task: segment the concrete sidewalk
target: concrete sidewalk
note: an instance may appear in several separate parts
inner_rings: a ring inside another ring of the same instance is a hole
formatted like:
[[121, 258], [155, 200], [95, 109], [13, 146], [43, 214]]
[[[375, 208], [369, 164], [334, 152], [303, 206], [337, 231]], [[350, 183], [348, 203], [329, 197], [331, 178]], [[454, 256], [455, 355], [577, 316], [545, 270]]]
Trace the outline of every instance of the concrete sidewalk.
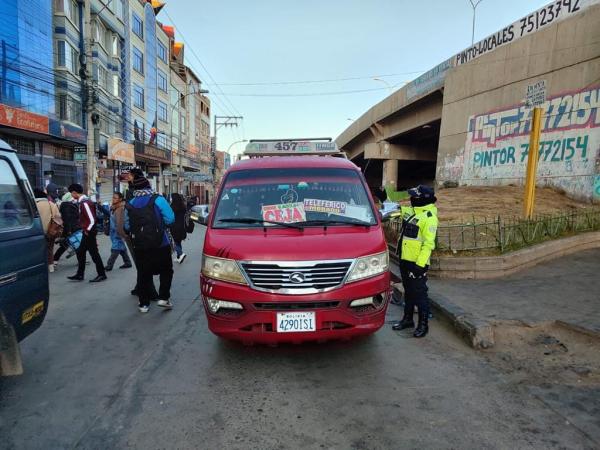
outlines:
[[476, 319], [490, 322], [502, 320], [516, 320], [531, 324], [547, 321], [561, 321], [600, 334], [600, 248], [570, 255], [501, 279], [489, 280], [465, 280], [431, 279], [429, 283], [432, 300], [436, 303], [436, 297], [445, 303], [454, 305]]

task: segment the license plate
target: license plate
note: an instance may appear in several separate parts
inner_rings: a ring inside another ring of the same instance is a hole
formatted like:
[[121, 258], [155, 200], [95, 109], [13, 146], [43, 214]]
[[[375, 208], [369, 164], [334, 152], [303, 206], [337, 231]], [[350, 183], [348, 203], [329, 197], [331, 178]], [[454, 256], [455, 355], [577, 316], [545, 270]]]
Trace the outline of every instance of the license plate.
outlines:
[[288, 313], [277, 313], [277, 332], [305, 332], [316, 331], [316, 317], [315, 312], [290, 312]]

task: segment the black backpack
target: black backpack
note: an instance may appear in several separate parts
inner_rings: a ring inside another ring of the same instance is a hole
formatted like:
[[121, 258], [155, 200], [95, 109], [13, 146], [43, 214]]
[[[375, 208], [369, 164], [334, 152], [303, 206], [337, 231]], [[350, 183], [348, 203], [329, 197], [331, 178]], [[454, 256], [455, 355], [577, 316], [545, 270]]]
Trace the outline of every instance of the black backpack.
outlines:
[[158, 218], [155, 209], [155, 201], [158, 195], [153, 195], [146, 206], [137, 208], [127, 202], [126, 207], [128, 212], [131, 238], [135, 249], [156, 249], [162, 247], [165, 229], [162, 221], [162, 217]]

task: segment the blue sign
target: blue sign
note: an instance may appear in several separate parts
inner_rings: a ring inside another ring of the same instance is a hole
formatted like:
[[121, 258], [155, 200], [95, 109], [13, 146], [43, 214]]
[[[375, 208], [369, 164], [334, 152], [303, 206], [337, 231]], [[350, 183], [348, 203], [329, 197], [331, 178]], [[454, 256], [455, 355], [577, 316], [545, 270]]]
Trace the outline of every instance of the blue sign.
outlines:
[[70, 124], [66, 122], [53, 119], [50, 119], [49, 126], [49, 131], [51, 135], [67, 140], [81, 144], [87, 144], [87, 131], [77, 126]]

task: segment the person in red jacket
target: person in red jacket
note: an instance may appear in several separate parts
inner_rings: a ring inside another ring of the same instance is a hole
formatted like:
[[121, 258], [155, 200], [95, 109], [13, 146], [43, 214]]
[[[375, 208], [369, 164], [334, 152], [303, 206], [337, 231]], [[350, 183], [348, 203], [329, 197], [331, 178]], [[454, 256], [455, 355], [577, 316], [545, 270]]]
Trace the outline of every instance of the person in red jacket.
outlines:
[[83, 194], [83, 187], [79, 184], [71, 184], [68, 189], [72, 196], [77, 201], [79, 208], [79, 219], [81, 228], [83, 232], [83, 238], [77, 251], [78, 269], [76, 274], [67, 278], [73, 281], [83, 281], [86, 261], [86, 253], [89, 252], [97, 271], [97, 276], [89, 281], [92, 282], [100, 282], [107, 279], [104, 265], [98, 251], [95, 206], [88, 197]]

